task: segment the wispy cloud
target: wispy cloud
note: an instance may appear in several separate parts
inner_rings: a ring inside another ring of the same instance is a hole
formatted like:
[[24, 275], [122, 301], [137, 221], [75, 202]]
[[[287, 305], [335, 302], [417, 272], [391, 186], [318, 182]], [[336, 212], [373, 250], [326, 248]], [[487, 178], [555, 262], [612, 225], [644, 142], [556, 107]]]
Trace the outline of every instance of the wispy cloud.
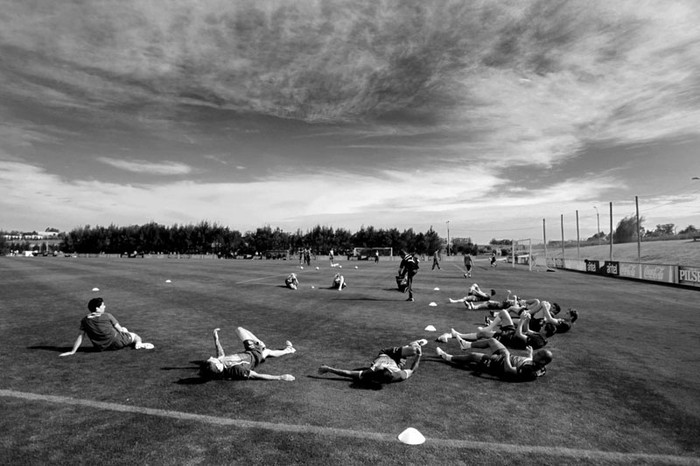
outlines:
[[108, 165], [131, 172], [155, 175], [185, 175], [193, 172], [192, 167], [185, 164], [173, 162], [165, 162], [155, 163], [142, 160], [126, 160], [103, 157], [99, 157], [97, 160]]

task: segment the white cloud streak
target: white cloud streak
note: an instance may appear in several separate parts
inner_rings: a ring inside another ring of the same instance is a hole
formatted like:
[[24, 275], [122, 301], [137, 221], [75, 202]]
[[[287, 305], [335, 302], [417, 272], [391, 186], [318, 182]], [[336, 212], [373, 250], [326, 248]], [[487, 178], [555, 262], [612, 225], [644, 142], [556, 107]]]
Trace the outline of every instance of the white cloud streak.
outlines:
[[185, 175], [193, 172], [192, 167], [185, 164], [173, 162], [166, 162], [156, 163], [140, 160], [127, 160], [104, 157], [99, 157], [97, 160], [108, 165], [131, 172], [165, 176], [172, 175]]

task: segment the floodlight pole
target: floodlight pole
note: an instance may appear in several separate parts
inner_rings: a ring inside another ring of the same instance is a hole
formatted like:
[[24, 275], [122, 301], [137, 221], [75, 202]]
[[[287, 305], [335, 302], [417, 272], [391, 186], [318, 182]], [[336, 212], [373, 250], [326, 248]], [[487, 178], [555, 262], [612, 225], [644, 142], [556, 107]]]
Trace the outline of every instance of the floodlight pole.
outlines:
[[596, 211], [597, 221], [597, 235], [599, 246], [601, 242], [600, 239], [600, 221], [599, 212], [597, 206], [593, 206]]
[[446, 244], [447, 256], [451, 255], [450, 254], [450, 235], [449, 228], [450, 220], [446, 221], [447, 227], [447, 246]]
[[637, 240], [638, 263], [641, 263], [641, 232], [640, 228], [639, 209], [638, 196], [635, 196], [636, 214], [636, 218]]
[[560, 219], [561, 227], [561, 234], [562, 254], [562, 264], [565, 258], [565, 252], [564, 233], [564, 223], [563, 214], [561, 214], [561, 221]]
[[577, 241], [577, 260], [580, 260], [580, 242], [579, 223], [579, 213], [577, 209], [576, 212], [576, 221]]
[[613, 227], [613, 203], [611, 202], [609, 203], [610, 213], [610, 237], [609, 242], [610, 246], [609, 255], [609, 260], [612, 261], [613, 259], [613, 232], [614, 234]]

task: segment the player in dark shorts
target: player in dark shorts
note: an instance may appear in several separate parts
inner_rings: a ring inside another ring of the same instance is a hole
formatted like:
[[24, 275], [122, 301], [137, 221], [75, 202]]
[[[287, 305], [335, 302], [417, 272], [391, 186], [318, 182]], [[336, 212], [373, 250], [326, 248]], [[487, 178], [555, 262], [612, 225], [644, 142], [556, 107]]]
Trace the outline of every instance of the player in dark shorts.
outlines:
[[473, 303], [480, 302], [491, 302], [491, 297], [497, 294], [495, 290], [491, 288], [490, 293], [483, 292], [477, 283], [473, 283], [470, 287], [467, 295], [461, 298], [457, 299], [448, 298], [450, 303], [464, 303], [466, 307], [470, 309], [474, 309]]
[[399, 254], [402, 259], [399, 266], [398, 275], [400, 278], [407, 277], [407, 285], [404, 291], [408, 293], [407, 301], [414, 301], [413, 292], [413, 278], [417, 273], [419, 269], [419, 259], [413, 254], [406, 253], [404, 250], [400, 250]]
[[436, 351], [441, 358], [447, 362], [458, 366], [468, 368], [478, 373], [486, 373], [505, 380], [514, 381], [530, 381], [546, 374], [546, 365], [552, 361], [552, 352], [543, 348], [534, 352], [531, 347], [527, 348], [528, 356], [522, 356], [512, 355], [508, 349], [500, 342], [493, 338], [476, 341], [472, 345], [472, 349], [488, 349], [490, 354], [479, 352], [471, 352], [465, 355], [452, 356], [438, 347]]
[[292, 381], [296, 379], [291, 374], [275, 375], [262, 374], [254, 370], [269, 357], [278, 357], [297, 352], [288, 340], [284, 349], [278, 350], [271, 350], [266, 348], [265, 344], [246, 329], [238, 327], [235, 332], [245, 347], [243, 352], [226, 355], [219, 341], [218, 328], [213, 331], [217, 353], [217, 357], [210, 357], [201, 368], [201, 375], [205, 378], [235, 380], [247, 380], [252, 379]]
[[[324, 374], [329, 373], [352, 379], [360, 383], [373, 385], [377, 385], [400, 382], [409, 378], [417, 370], [422, 353], [421, 347], [427, 343], [427, 340], [417, 340], [407, 345], [395, 347], [389, 347], [381, 350], [368, 368], [356, 370], [347, 370], [335, 368], [327, 365], [323, 365], [318, 369], [319, 374]], [[414, 358], [410, 369], [405, 368], [408, 356]]]
[[537, 332], [530, 330], [529, 325], [530, 315], [526, 312], [522, 313], [517, 326], [514, 323], [507, 310], [500, 310], [494, 319], [485, 327], [478, 327], [476, 332], [468, 333], [461, 333], [453, 329], [448, 333], [439, 336], [437, 340], [442, 342], [446, 342], [451, 338], [456, 338], [459, 344], [462, 349], [468, 349], [472, 346], [470, 342], [474, 342], [485, 339], [493, 338], [501, 342], [504, 346], [515, 349], [524, 349], [529, 346], [535, 349], [539, 349], [547, 344], [547, 340], [544, 336]]

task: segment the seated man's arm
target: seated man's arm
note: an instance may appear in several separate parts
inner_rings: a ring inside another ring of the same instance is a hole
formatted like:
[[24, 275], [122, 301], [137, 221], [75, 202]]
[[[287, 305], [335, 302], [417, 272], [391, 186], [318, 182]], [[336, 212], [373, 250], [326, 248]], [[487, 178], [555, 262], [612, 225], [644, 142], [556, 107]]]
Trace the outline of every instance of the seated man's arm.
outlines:
[[83, 337], [85, 333], [86, 332], [82, 331], [81, 332], [75, 341], [73, 347], [71, 351], [60, 354], [59, 357], [69, 356], [75, 354], [75, 353], [82, 343]]

